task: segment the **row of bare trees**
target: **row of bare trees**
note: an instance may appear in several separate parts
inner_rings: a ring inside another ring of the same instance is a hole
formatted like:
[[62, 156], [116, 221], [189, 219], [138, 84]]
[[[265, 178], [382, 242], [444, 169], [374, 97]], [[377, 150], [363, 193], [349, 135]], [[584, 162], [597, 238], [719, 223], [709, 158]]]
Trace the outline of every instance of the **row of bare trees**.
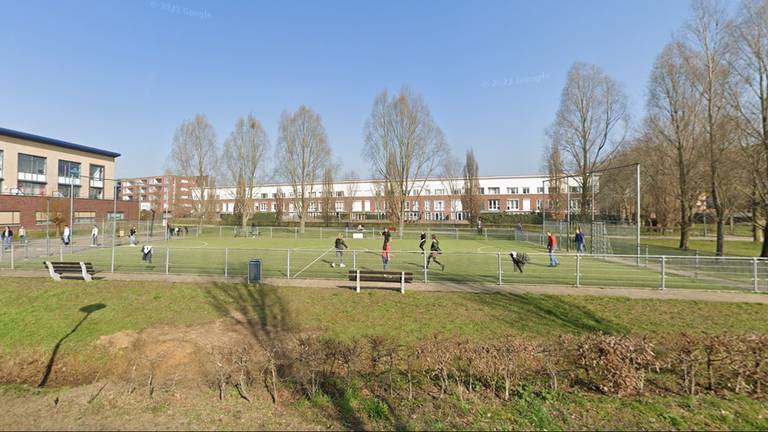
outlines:
[[[548, 174], [554, 179], [569, 171], [583, 191], [580, 197], [582, 218], [591, 209], [590, 196], [594, 189], [594, 173], [615, 166], [638, 163], [644, 168], [642, 178], [644, 199], [639, 210], [646, 215], [655, 214], [660, 226], [680, 228], [680, 249], [687, 249], [695, 214], [703, 208], [713, 214], [717, 228], [716, 255], [724, 254], [725, 225], [734, 215], [752, 218], [754, 228], [754, 240], [763, 242], [761, 257], [768, 257], [768, 224], [764, 221], [768, 210], [768, 0], [742, 0], [734, 14], [728, 14], [723, 3], [712, 0], [697, 0], [692, 3], [692, 17], [672, 38], [657, 57], [649, 79], [645, 113], [631, 138], [626, 97], [617, 83], [596, 66], [577, 63], [570, 70], [556, 118], [548, 131], [551, 141], [547, 161]], [[634, 178], [625, 174], [600, 175], [601, 192], [607, 206], [630, 205], [622, 194], [633, 189]]]

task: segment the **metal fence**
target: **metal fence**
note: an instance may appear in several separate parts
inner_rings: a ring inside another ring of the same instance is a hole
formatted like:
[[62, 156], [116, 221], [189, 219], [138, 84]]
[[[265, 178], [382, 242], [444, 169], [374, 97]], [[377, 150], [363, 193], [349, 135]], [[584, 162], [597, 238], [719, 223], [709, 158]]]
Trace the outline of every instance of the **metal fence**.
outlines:
[[[444, 252], [436, 258], [446, 267], [444, 271], [435, 262], [428, 266], [429, 255], [418, 251], [394, 251], [387, 270], [413, 272], [414, 281], [427, 283], [564, 285], [573, 286], [629, 287], [655, 289], [678, 288], [768, 292], [768, 259], [683, 256], [558, 254], [559, 266], [549, 267], [550, 257], [545, 253], [531, 253], [523, 273], [517, 272], [509, 255], [501, 252]], [[113, 248], [109, 245], [91, 246], [65, 246], [45, 247], [15, 244], [0, 253], [0, 268], [43, 270], [41, 257], [50, 256], [52, 260], [79, 261], [91, 262], [98, 271], [107, 272], [207, 275], [244, 278], [247, 274], [248, 261], [255, 258], [262, 259], [263, 276], [269, 278], [294, 278], [347, 280], [347, 269], [383, 270], [380, 250], [349, 249], [339, 258], [333, 249], [270, 249], [154, 247], [151, 263], [143, 261], [140, 248], [125, 246]], [[345, 266], [332, 267], [331, 263], [341, 264], [341, 258]]]

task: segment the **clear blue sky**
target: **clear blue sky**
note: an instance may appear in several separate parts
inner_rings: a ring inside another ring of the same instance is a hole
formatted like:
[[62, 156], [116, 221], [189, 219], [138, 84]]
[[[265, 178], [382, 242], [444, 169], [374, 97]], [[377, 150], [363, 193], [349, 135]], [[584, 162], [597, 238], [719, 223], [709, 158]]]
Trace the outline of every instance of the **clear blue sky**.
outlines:
[[541, 170], [545, 128], [553, 119], [567, 70], [575, 60], [598, 64], [625, 86], [635, 119], [642, 115], [647, 78], [656, 55], [689, 14], [689, 2], [662, 0], [521, 1], [218, 1], [146, 0], [124, 1], [0, 1], [0, 126], [121, 152], [118, 177], [161, 174], [176, 125], [200, 112], [207, 114], [222, 142], [238, 118], [252, 111], [264, 124], [274, 147], [280, 113], [306, 103], [321, 114], [336, 158], [365, 178], [371, 171], [361, 155], [363, 127], [375, 95], [385, 89], [396, 91], [405, 83], [425, 98], [455, 153], [462, 158], [467, 148], [475, 148], [483, 175], [528, 174]]

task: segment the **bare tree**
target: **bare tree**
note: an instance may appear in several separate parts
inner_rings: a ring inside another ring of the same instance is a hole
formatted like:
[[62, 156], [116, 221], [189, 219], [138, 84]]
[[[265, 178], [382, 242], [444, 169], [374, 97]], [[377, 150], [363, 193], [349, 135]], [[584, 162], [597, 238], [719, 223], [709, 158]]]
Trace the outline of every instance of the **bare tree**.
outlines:
[[350, 204], [348, 212], [349, 214], [349, 219], [352, 220], [354, 207], [354, 201], [359, 192], [359, 177], [357, 173], [353, 170], [346, 172], [343, 179], [347, 182], [345, 187], [347, 196], [350, 200]]
[[305, 231], [305, 225], [312, 192], [322, 177], [324, 169], [331, 159], [331, 152], [320, 116], [311, 109], [303, 105], [293, 114], [285, 112], [281, 115], [279, 145], [276, 150], [277, 173], [290, 183], [293, 194], [294, 210], [299, 218], [301, 233]]
[[466, 159], [463, 171], [464, 183], [464, 192], [462, 196], [462, 206], [471, 226], [477, 226], [480, 216], [482, 199], [480, 194], [479, 171], [479, 166], [474, 154], [473, 150], [469, 149], [466, 154]]
[[603, 168], [606, 161], [621, 145], [626, 138], [628, 127], [627, 100], [618, 83], [604, 73], [598, 66], [581, 63], [575, 63], [569, 71], [566, 84], [562, 92], [558, 111], [549, 132], [550, 137], [561, 150], [568, 171], [574, 173], [581, 189], [581, 205], [582, 219], [586, 219], [586, 213], [591, 207], [590, 203], [594, 180], [594, 173]]
[[564, 164], [562, 159], [560, 147], [555, 141], [551, 141], [546, 150], [546, 157], [545, 168], [547, 172], [549, 180], [548, 184], [549, 188], [548, 192], [549, 208], [556, 220], [562, 220], [568, 210], [567, 195], [563, 195], [563, 186], [568, 187], [568, 183], [567, 178], [564, 178], [565, 174]]
[[461, 191], [463, 180], [462, 165], [460, 161], [453, 156], [449, 156], [444, 159], [440, 169], [441, 184], [446, 191], [449, 201], [448, 209], [451, 215], [454, 215], [460, 211], [461, 207]]
[[724, 252], [724, 226], [727, 216], [726, 191], [724, 184], [727, 173], [722, 169], [733, 142], [727, 133], [727, 128], [729, 113], [727, 100], [731, 71], [727, 61], [729, 48], [728, 33], [728, 20], [723, 5], [710, 0], [696, 0], [692, 3], [694, 15], [693, 20], [687, 25], [688, 47], [692, 53], [687, 64], [689, 77], [703, 100], [704, 119], [703, 150], [708, 164], [709, 198], [716, 215], [717, 226], [716, 255], [721, 257]]
[[[735, 26], [731, 27], [734, 44], [734, 70], [738, 78], [735, 106], [741, 117], [747, 139], [742, 146], [750, 163], [752, 214], [756, 240], [762, 240], [761, 257], [768, 257], [768, 224], [765, 220], [768, 216], [768, 0], [743, 0], [737, 13]], [[756, 234], [762, 229], [762, 237]]]
[[211, 217], [213, 211], [208, 204], [211, 200], [209, 196], [212, 192], [210, 189], [212, 178], [217, 169], [219, 157], [214, 128], [208, 121], [204, 114], [197, 114], [193, 120], [184, 121], [176, 130], [173, 141], [169, 162], [170, 167], [176, 175], [194, 177], [195, 192], [193, 196], [193, 212], [202, 220]]
[[703, 112], [701, 108], [703, 103], [702, 97], [690, 80], [685, 67], [691, 54], [679, 40], [668, 43], [656, 60], [649, 83], [649, 95], [647, 105], [647, 127], [652, 138], [659, 145], [654, 149], [674, 161], [670, 164], [656, 164], [653, 169], [668, 168], [664, 178], [674, 182], [680, 215], [679, 220], [680, 231], [679, 248], [687, 250], [695, 207], [704, 188], [701, 155], [697, 145], [702, 129]]
[[433, 120], [429, 109], [421, 97], [413, 94], [404, 86], [398, 95], [391, 98], [386, 90], [374, 99], [372, 111], [365, 127], [365, 142], [364, 155], [370, 160], [373, 170], [385, 183], [385, 194], [389, 199], [391, 214], [399, 224], [400, 233], [403, 231], [405, 218], [405, 203], [414, 189], [421, 190], [428, 178], [435, 174], [443, 159], [450, 153], [442, 131]]
[[247, 118], [240, 118], [236, 123], [234, 129], [224, 144], [223, 155], [223, 163], [225, 167], [228, 180], [234, 182], [237, 186], [236, 211], [241, 217], [241, 226], [244, 231], [248, 220], [255, 213], [254, 192], [264, 179], [264, 165], [269, 144], [267, 136], [261, 124], [252, 114], [248, 114]]
[[335, 216], [334, 199], [333, 200], [334, 192], [334, 170], [332, 166], [329, 165], [324, 168], [321, 196], [322, 194], [321, 203], [321, 210], [322, 218], [326, 227], [328, 226]]

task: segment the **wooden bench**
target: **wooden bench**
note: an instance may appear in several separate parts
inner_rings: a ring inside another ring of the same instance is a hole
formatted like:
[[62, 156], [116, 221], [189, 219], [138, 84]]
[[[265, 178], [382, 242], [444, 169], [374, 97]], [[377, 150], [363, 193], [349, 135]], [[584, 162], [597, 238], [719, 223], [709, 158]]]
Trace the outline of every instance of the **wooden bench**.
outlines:
[[360, 282], [383, 282], [400, 283], [400, 293], [405, 293], [405, 283], [409, 283], [413, 282], [413, 272], [399, 272], [383, 271], [363, 270], [357, 269], [355, 270], [349, 270], [348, 279], [356, 282], [356, 292], [360, 292]]
[[49, 272], [52, 278], [57, 281], [61, 281], [61, 275], [67, 273], [76, 274], [80, 274], [85, 281], [91, 281], [93, 276], [96, 272], [91, 262], [57, 262], [45, 261], [44, 266]]

